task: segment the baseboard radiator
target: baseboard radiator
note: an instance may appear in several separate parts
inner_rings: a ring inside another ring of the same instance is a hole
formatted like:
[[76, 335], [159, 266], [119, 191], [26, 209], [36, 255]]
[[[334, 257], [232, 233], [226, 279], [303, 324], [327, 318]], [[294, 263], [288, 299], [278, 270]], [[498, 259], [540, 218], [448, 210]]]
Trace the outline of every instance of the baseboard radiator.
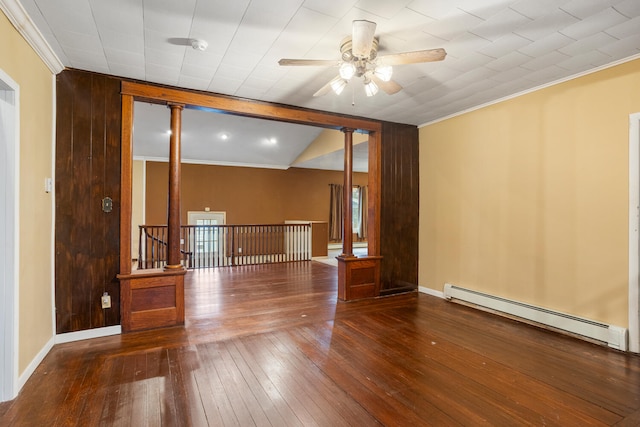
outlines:
[[456, 300], [470, 304], [479, 308], [506, 314], [530, 322], [604, 343], [610, 347], [623, 351], [627, 351], [627, 329], [590, 320], [503, 298], [463, 288], [449, 284], [444, 285], [444, 297], [449, 300]]

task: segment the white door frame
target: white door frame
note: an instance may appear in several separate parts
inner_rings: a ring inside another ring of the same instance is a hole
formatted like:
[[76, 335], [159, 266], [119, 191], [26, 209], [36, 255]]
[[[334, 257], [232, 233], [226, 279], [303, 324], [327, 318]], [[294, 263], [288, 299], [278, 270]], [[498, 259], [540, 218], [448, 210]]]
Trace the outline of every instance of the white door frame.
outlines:
[[0, 136], [0, 145], [4, 159], [0, 160], [0, 184], [3, 190], [5, 200], [0, 211], [0, 260], [0, 343], [3, 347], [0, 351], [0, 401], [6, 401], [15, 398], [18, 392], [18, 329], [19, 237], [19, 161], [20, 157], [19, 114], [19, 85], [0, 68], [0, 100], [3, 104], [0, 116], [0, 127], [3, 132]]
[[629, 298], [629, 351], [640, 354], [640, 271], [639, 267], [640, 261], [640, 159], [640, 112], [629, 115]]

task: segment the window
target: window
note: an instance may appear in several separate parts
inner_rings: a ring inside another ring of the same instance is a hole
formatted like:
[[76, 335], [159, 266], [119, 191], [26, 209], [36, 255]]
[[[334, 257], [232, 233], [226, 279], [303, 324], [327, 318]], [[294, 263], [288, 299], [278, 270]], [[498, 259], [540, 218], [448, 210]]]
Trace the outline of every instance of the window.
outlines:
[[352, 228], [354, 233], [360, 233], [361, 219], [361, 187], [357, 186], [352, 188]]

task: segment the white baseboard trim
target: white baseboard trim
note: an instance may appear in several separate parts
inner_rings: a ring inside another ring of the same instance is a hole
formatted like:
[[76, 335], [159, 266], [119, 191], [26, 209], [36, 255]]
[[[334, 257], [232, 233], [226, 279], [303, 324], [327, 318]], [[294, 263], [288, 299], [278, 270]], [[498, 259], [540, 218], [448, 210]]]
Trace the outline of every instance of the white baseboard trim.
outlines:
[[55, 337], [52, 337], [43, 347], [38, 353], [19, 377], [17, 390], [20, 391], [33, 373], [53, 347], [55, 343]]
[[444, 293], [440, 291], [437, 291], [426, 287], [420, 286], [419, 285], [418, 291], [419, 289], [419, 292], [427, 294], [433, 296], [443, 299], [445, 299]]
[[55, 335], [55, 344], [59, 344], [95, 338], [117, 335], [122, 333], [121, 325], [117, 325], [115, 326], [105, 327], [86, 330], [76, 332], [72, 332], [61, 334]]

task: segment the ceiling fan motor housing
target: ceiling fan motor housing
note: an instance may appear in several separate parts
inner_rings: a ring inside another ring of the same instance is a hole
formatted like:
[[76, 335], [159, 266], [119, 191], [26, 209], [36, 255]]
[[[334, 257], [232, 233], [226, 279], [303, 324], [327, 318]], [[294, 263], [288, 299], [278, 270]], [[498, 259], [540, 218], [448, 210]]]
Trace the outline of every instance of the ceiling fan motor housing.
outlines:
[[352, 63], [355, 68], [355, 77], [361, 77], [370, 69], [376, 68], [373, 62], [377, 58], [378, 43], [378, 39], [374, 37], [369, 57], [360, 58], [353, 55], [352, 46], [352, 39], [350, 35], [342, 41], [340, 45], [341, 57], [344, 62]]

